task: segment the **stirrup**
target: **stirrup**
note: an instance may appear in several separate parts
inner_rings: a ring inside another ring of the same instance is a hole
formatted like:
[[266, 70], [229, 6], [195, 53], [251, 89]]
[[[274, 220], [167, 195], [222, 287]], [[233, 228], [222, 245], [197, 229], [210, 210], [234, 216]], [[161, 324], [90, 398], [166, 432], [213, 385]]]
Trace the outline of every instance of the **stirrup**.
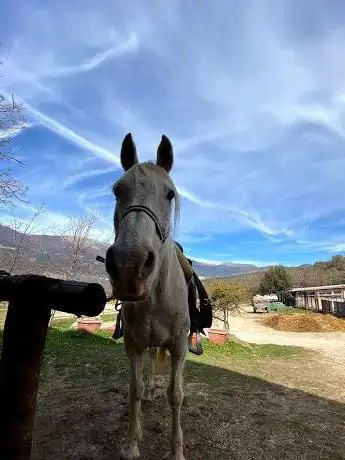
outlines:
[[190, 352], [198, 356], [203, 354], [203, 350], [200, 333], [198, 329], [196, 332], [196, 347], [193, 347], [192, 342], [192, 338], [193, 334], [191, 331], [188, 338], [188, 348]]
[[119, 312], [118, 313], [114, 332], [112, 336], [113, 339], [116, 340], [120, 339], [123, 335], [123, 323], [121, 319], [121, 304], [118, 300], [115, 305], [115, 311]]

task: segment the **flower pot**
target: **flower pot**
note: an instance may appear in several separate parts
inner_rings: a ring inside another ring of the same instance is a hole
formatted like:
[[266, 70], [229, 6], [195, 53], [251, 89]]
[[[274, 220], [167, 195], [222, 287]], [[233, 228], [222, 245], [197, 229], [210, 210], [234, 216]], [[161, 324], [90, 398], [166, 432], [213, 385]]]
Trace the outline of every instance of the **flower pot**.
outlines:
[[113, 334], [115, 330], [115, 325], [111, 325], [113, 326], [110, 326], [107, 328], [106, 329], [107, 332], [111, 334]]
[[83, 331], [92, 333], [98, 331], [101, 327], [102, 321], [100, 320], [92, 319], [80, 319], [82, 320], [78, 320], [78, 330], [83, 330]]
[[225, 344], [226, 340], [227, 341], [229, 334], [228, 332], [222, 329], [209, 329], [208, 333], [208, 337], [210, 342], [216, 344], [221, 344], [219, 345]]

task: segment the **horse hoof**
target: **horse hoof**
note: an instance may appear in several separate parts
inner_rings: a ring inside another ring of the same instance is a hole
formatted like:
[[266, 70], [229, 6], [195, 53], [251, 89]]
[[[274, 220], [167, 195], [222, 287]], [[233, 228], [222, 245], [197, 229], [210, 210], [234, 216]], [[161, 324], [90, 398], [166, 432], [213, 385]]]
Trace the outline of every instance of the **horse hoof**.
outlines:
[[131, 446], [122, 450], [120, 455], [120, 459], [123, 460], [135, 460], [140, 459], [140, 453], [137, 445], [132, 445], [134, 446]]

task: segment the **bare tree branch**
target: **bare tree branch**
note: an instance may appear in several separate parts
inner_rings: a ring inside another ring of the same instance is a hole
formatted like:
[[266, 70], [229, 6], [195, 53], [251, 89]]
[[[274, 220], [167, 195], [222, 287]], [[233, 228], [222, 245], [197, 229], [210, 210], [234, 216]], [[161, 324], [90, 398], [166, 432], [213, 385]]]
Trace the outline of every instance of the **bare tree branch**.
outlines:
[[56, 245], [58, 251], [51, 254], [43, 253], [48, 258], [47, 263], [46, 270], [49, 271], [53, 270], [56, 275], [65, 279], [77, 278], [86, 274], [91, 273], [91, 266], [92, 262], [88, 259], [89, 251], [96, 244], [91, 238], [91, 233], [97, 220], [97, 215], [91, 211], [86, 211], [78, 217], [70, 217], [66, 224], [54, 230], [50, 229], [49, 234], [54, 235], [57, 240]]
[[11, 142], [16, 134], [27, 126], [22, 115], [23, 110], [23, 106], [15, 101], [13, 95], [10, 100], [0, 93], [0, 206], [8, 206], [17, 200], [24, 201], [24, 199], [27, 188], [20, 180], [14, 177], [10, 163], [23, 164], [13, 153], [13, 148], [10, 147]]
[[[90, 273], [90, 266], [87, 260], [87, 252], [91, 247], [92, 243], [90, 239], [90, 233], [96, 223], [97, 217], [93, 212], [87, 211], [79, 217], [70, 217], [66, 227], [60, 237], [62, 239], [68, 259], [68, 266], [67, 270], [62, 267], [58, 268], [58, 264], [54, 263], [55, 269], [57, 268], [65, 279], [77, 278], [78, 275]], [[55, 315], [55, 311], [52, 311], [52, 313], [49, 324], [51, 324]]]
[[33, 225], [35, 221], [43, 211], [43, 205], [41, 205], [39, 209], [35, 210], [32, 216], [28, 221], [21, 222], [14, 214], [12, 224], [10, 227], [13, 232], [13, 252], [10, 252], [10, 257], [11, 261], [7, 270], [11, 274], [16, 270], [17, 272], [18, 265], [23, 248], [24, 244], [29, 237], [32, 230]]

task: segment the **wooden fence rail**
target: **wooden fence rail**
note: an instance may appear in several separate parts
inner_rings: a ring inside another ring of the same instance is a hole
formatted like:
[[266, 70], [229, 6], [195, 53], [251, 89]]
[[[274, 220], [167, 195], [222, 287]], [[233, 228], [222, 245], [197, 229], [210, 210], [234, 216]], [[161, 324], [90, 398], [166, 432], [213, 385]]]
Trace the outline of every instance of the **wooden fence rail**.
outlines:
[[41, 363], [51, 310], [52, 309], [80, 316], [97, 316], [102, 312], [108, 299], [101, 284], [72, 281], [66, 281], [34, 275], [22, 275], [12, 276], [0, 270], [0, 300], [9, 302], [4, 328], [2, 351], [0, 363], [0, 460], [29, 460], [31, 455], [32, 433], [39, 381]]

